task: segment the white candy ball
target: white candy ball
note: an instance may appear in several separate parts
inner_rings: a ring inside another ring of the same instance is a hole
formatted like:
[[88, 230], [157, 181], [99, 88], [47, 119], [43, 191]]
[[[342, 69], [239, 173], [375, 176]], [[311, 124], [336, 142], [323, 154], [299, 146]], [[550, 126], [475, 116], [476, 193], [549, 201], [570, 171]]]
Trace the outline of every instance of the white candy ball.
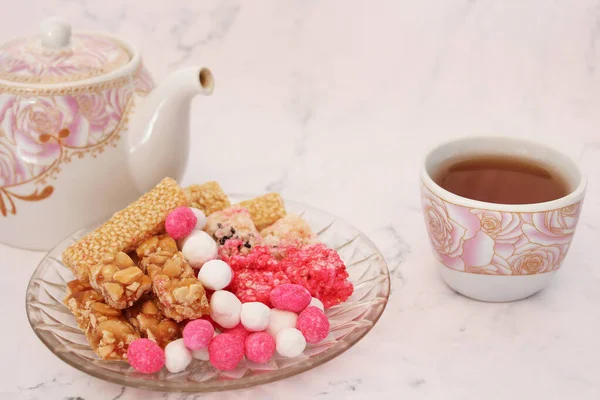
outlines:
[[309, 307], [312, 306], [319, 308], [322, 311], [324, 311], [324, 306], [322, 302], [318, 299], [316, 298], [312, 298], [311, 302], [309, 303]]
[[296, 357], [300, 355], [304, 350], [306, 346], [306, 341], [302, 333], [298, 329], [294, 328], [287, 328], [278, 333], [276, 340], [276, 349], [278, 353], [282, 356], [290, 358]]
[[266, 330], [272, 337], [276, 338], [279, 332], [287, 328], [295, 328], [298, 316], [293, 312], [275, 309], [272, 309], [270, 313], [270, 320], [268, 326]]
[[197, 222], [195, 227], [194, 230], [203, 230], [206, 224], [207, 219], [206, 216], [203, 211], [197, 208], [191, 207], [189, 208], [193, 211], [197, 218]]
[[213, 320], [222, 327], [228, 329], [237, 326], [240, 322], [240, 318], [242, 306], [241, 302], [233, 293], [223, 290], [218, 290], [211, 295], [210, 306], [211, 310], [210, 315]]
[[169, 372], [176, 373], [185, 370], [192, 360], [192, 355], [189, 349], [187, 349], [182, 338], [169, 343], [165, 348], [165, 365]]
[[217, 245], [210, 235], [203, 231], [194, 230], [191, 234], [182, 241], [181, 246], [181, 251], [189, 264], [194, 268], [200, 268], [204, 263], [217, 257], [218, 250]]
[[198, 274], [198, 278], [204, 287], [213, 290], [219, 290], [228, 286], [232, 279], [232, 271], [228, 264], [221, 260], [209, 260], [201, 268]]
[[193, 358], [196, 359], [204, 361], [208, 361], [209, 359], [208, 347], [207, 347], [191, 351], [192, 355]]
[[245, 329], [252, 332], [264, 331], [268, 327], [270, 320], [271, 309], [263, 303], [257, 302], [242, 303], [241, 316], [241, 322]]

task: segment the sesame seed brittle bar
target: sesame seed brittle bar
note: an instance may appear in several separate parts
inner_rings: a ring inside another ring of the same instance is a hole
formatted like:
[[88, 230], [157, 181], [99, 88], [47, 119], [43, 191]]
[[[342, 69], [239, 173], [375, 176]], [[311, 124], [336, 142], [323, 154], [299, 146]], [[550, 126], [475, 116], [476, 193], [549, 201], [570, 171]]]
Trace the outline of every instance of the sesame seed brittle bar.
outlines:
[[245, 208], [249, 211], [251, 217], [257, 229], [260, 231], [276, 222], [278, 220], [286, 215], [286, 212], [283, 200], [279, 194], [275, 193], [268, 193], [268, 194], [238, 203], [237, 206]]
[[122, 210], [118, 211], [105, 223], [66, 249], [62, 256], [64, 264], [68, 266], [79, 280], [86, 282], [89, 278], [89, 271], [91, 267], [100, 263], [107, 257], [113, 256], [119, 252], [127, 252], [134, 249], [144, 240], [164, 230], [164, 222], [169, 212], [182, 205], [187, 205], [188, 200], [183, 190], [177, 185], [176, 181], [170, 178], [165, 178], [159, 184]]
[[214, 212], [230, 207], [230, 202], [227, 196], [217, 182], [212, 181], [199, 185], [192, 185], [183, 189], [188, 200], [189, 206], [202, 210], [207, 217]]

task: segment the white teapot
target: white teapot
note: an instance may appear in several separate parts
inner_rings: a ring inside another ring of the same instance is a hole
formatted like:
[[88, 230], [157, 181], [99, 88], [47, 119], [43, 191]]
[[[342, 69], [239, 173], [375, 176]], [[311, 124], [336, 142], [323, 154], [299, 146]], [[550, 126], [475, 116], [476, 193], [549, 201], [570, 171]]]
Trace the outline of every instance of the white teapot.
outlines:
[[72, 33], [70, 25], [56, 18], [42, 21], [39, 37], [15, 39], [0, 46], [0, 242], [28, 249], [47, 250], [70, 233], [111, 214], [129, 203], [167, 176], [178, 180], [183, 173], [187, 162], [190, 101], [197, 94], [211, 95], [214, 83], [210, 69], [199, 67], [177, 71], [156, 87], [143, 65], [139, 51], [126, 41], [105, 33]]

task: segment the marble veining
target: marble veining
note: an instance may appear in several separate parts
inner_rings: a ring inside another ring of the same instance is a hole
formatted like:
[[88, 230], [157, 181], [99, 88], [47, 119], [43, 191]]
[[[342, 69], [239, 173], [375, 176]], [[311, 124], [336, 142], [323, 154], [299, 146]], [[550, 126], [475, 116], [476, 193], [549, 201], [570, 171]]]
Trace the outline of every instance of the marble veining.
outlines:
[[[363, 340], [340, 357], [312, 371], [268, 385], [227, 393], [189, 395], [151, 392], [109, 384], [75, 370], [52, 355], [29, 329], [23, 304], [27, 281], [43, 254], [0, 246], [0, 267], [6, 274], [0, 281], [0, 310], [4, 319], [0, 390], [0, 400], [269, 399], [502, 399], [511, 398], [592, 400], [600, 398], [599, 330], [600, 272], [594, 254], [600, 228], [600, 76], [597, 72], [600, 59], [600, 1], [525, 1], [433, 0], [424, 2], [360, 1], [243, 2], [239, 0], [21, 0], [12, 4], [0, 27], [1, 40], [36, 31], [41, 18], [56, 14], [71, 21], [75, 29], [107, 30], [122, 36], [140, 47], [145, 63], [158, 82], [174, 69], [196, 64], [208, 65], [215, 74], [216, 88], [213, 97], [196, 99], [192, 106], [192, 150], [183, 185], [216, 179], [230, 192], [280, 191], [285, 197], [319, 207], [349, 221], [371, 237], [389, 263], [392, 276], [392, 295], [380, 322]], [[453, 137], [473, 135], [518, 135], [555, 145], [578, 160], [588, 175], [589, 187], [580, 225], [565, 264], [550, 288], [524, 301], [506, 304], [489, 304], [471, 301], [451, 291], [437, 275], [420, 211], [418, 171], [422, 157], [430, 146]]]

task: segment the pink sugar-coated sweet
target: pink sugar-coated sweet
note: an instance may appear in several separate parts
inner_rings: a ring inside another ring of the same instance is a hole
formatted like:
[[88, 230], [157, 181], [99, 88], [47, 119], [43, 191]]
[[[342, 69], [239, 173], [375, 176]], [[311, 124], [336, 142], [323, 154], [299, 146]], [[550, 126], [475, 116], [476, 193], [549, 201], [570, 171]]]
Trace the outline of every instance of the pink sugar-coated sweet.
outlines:
[[165, 229], [170, 237], [176, 240], [183, 239], [191, 233], [195, 227], [197, 222], [197, 218], [193, 211], [189, 207], [181, 206], [170, 212], [167, 216], [165, 222]]
[[242, 324], [241, 323], [239, 324], [233, 328], [227, 329], [224, 330], [224, 333], [232, 334], [238, 338], [243, 342], [244, 342], [250, 333], [250, 332], [246, 330]]
[[310, 306], [299, 314], [296, 324], [296, 328], [302, 333], [305, 338], [307, 343], [315, 344], [326, 338], [329, 332], [330, 324], [326, 315], [318, 308], [314, 306]]
[[248, 359], [256, 363], [263, 364], [270, 360], [275, 352], [276, 348], [276, 343], [274, 338], [266, 332], [255, 332], [248, 336], [245, 341], [245, 353]]
[[138, 371], [145, 374], [151, 374], [160, 371], [165, 364], [165, 355], [163, 349], [151, 340], [142, 338], [134, 341], [128, 346], [127, 356], [129, 364]]
[[217, 336], [212, 339], [208, 347], [210, 363], [216, 368], [220, 370], [234, 370], [244, 356], [244, 342], [234, 335], [228, 333], [224, 333]]
[[198, 319], [187, 323], [182, 332], [185, 346], [191, 350], [198, 350], [207, 347], [213, 337], [215, 331], [213, 326], [208, 320]]
[[274, 288], [270, 293], [270, 300], [273, 307], [277, 309], [295, 312], [298, 313], [305, 309], [310, 303], [312, 297], [309, 291], [301, 285], [293, 284], [283, 284]]

